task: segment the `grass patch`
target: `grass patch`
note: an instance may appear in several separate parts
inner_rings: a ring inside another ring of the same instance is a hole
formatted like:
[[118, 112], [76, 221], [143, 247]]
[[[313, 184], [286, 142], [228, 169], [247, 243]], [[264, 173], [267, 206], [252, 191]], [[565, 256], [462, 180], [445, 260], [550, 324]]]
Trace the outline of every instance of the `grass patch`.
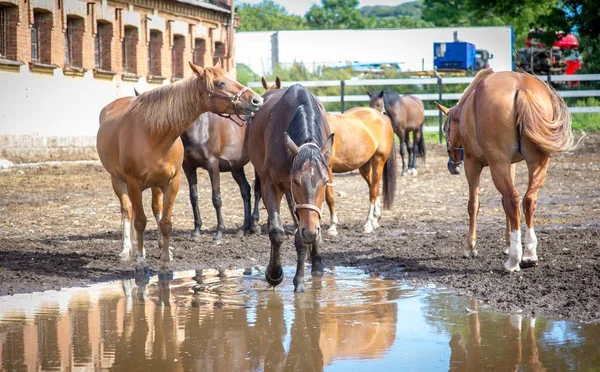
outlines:
[[[573, 113], [572, 116], [572, 126], [575, 131], [579, 131], [590, 132], [600, 131], [600, 113]], [[600, 107], [600, 99], [589, 97], [584, 100], [579, 100], [575, 103], [575, 107]]]

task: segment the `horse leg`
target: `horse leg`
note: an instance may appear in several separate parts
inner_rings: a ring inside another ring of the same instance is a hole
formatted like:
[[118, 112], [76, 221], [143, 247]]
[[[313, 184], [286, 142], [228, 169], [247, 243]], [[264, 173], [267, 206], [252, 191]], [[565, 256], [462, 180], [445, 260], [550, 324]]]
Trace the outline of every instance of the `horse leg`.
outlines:
[[371, 166], [370, 162], [366, 163], [366, 164], [359, 168], [360, 173], [363, 178], [367, 183], [369, 188], [369, 200], [370, 198], [369, 211], [365, 223], [363, 227], [363, 233], [372, 233], [374, 229], [373, 222], [375, 219], [374, 215], [375, 207], [375, 200], [372, 196], [372, 191], [373, 187]]
[[402, 170], [401, 175], [406, 177], [407, 173], [406, 165], [404, 157], [405, 153], [404, 147], [405, 143], [405, 136], [404, 131], [400, 131], [398, 134], [400, 147], [399, 151], [402, 161]]
[[202, 226], [202, 219], [199, 211], [198, 204], [197, 176], [197, 167], [189, 165], [184, 161], [183, 165], [183, 169], [187, 178], [189, 187], [189, 197], [194, 217], [194, 230], [191, 235], [191, 238], [195, 240], [199, 239], [200, 235], [200, 230]]
[[[327, 185], [326, 188], [326, 202], [328, 206], [330, 213], [330, 226], [326, 233], [330, 236], [337, 236], [338, 234], [337, 229], [337, 225], [339, 222], [337, 215], [335, 211], [335, 206], [334, 191], [333, 186]], [[331, 170], [329, 173], [329, 182], [333, 184], [333, 178]]]
[[383, 167], [385, 162], [381, 159], [377, 158], [372, 159], [370, 163], [371, 163], [370, 191], [370, 202], [373, 209], [373, 216], [372, 225], [375, 230], [380, 226], [378, 222], [381, 217], [380, 198], [379, 193], [380, 189], [380, 185], [381, 179], [383, 175]]
[[261, 228], [259, 224], [259, 205], [261, 198], [261, 185], [260, 180], [256, 171], [255, 171], [254, 194], [255, 198], [254, 205], [254, 209], [252, 214], [252, 218], [250, 230], [252, 233], [259, 234], [261, 233]]
[[538, 261], [537, 250], [538, 241], [534, 229], [534, 214], [537, 204], [537, 194], [539, 189], [544, 183], [549, 162], [549, 157], [544, 155], [537, 161], [528, 162], [529, 180], [528, 189], [523, 200], [523, 207], [525, 215], [527, 227], [525, 238], [524, 237], [525, 249], [523, 259], [523, 263], [529, 266], [536, 265]]
[[476, 231], [477, 218], [480, 205], [479, 196], [480, 188], [479, 190], [480, 177], [483, 167], [477, 162], [468, 158], [465, 161], [465, 171], [469, 186], [469, 199], [468, 203], [469, 223], [469, 231], [467, 239], [467, 247], [464, 251], [463, 255], [465, 258], [474, 257], [478, 255], [476, 248], [476, 242], [477, 238]]
[[148, 268], [148, 265], [145, 260], [146, 252], [144, 246], [144, 232], [147, 221], [143, 208], [142, 195], [142, 190], [140, 181], [134, 178], [129, 178], [127, 181], [127, 192], [131, 201], [134, 213], [134, 224], [136, 232], [138, 249], [137, 254], [137, 271], [145, 272]]
[[214, 242], [219, 243], [222, 239], [224, 228], [224, 224], [221, 211], [222, 203], [220, 191], [220, 170], [216, 159], [208, 162], [207, 167], [211, 183], [212, 193], [212, 202], [216, 212], [217, 218], [217, 227], [215, 236], [213, 239]]
[[[159, 232], [160, 232], [160, 222], [162, 214], [163, 195], [161, 189], [157, 187], [152, 187], [151, 191], [152, 193], [152, 208], [153, 214], [155, 218]], [[160, 250], [162, 247], [162, 239], [159, 233], [158, 242], [158, 246]]]
[[[507, 214], [506, 216], [506, 220], [505, 241], [505, 247], [503, 253], [507, 255], [509, 254], [510, 246], [510, 237], [511, 229], [510, 220]], [[511, 170], [510, 168], [512, 184], [514, 185], [515, 181], [516, 164], [511, 164]]]
[[160, 221], [160, 229], [162, 236], [162, 241], [163, 241], [160, 258], [163, 264], [163, 269], [166, 269], [169, 262], [173, 260], [172, 248], [169, 243], [170, 237], [172, 230], [172, 222], [171, 218], [173, 209], [178, 191], [180, 182], [180, 173], [178, 169], [175, 175], [163, 190], [164, 195], [163, 206], [163, 215]]
[[406, 172], [409, 176], [413, 174], [413, 169], [412, 171], [413, 165], [413, 157], [415, 150], [414, 146], [410, 141], [410, 132], [407, 131], [405, 135], [405, 139], [404, 139], [406, 144], [408, 155], [408, 164]]
[[502, 196], [502, 201], [505, 212], [509, 220], [511, 230], [510, 235], [509, 257], [504, 266], [507, 271], [520, 271], [520, 264], [523, 252], [521, 242], [520, 219], [519, 197], [515, 190], [511, 175], [511, 166], [509, 162], [508, 164], [490, 165], [490, 170], [494, 184]]
[[295, 234], [295, 238], [294, 243], [296, 249], [297, 255], [297, 266], [296, 273], [293, 280], [294, 288], [294, 293], [303, 293], [304, 291], [303, 285], [304, 281], [305, 261], [307, 256], [308, 246], [304, 244], [300, 235], [300, 232], [297, 230]]
[[421, 138], [421, 130], [417, 130], [413, 132], [413, 151], [412, 170], [413, 176], [417, 176], [418, 175], [417, 168], [417, 154], [418, 150], [417, 149], [419, 145]]
[[324, 269], [322, 261], [322, 255], [319, 249], [320, 242], [323, 240], [319, 239], [316, 243], [312, 245], [311, 252], [311, 263], [312, 261], [311, 270], [311, 275], [314, 277], [321, 278], [324, 274]]
[[122, 250], [119, 256], [123, 261], [127, 261], [130, 259], [132, 252], [131, 221], [133, 217], [132, 204], [127, 192], [127, 185], [112, 175], [111, 179], [113, 188], [115, 193], [119, 199], [121, 207], [122, 221]]
[[284, 239], [285, 234], [280, 217], [280, 205], [282, 193], [273, 185], [262, 180], [262, 194], [264, 199], [264, 203], [268, 213], [268, 229], [271, 246], [271, 251], [269, 264], [265, 272], [265, 276], [268, 283], [273, 287], [279, 285], [283, 280], [284, 275], [283, 273], [280, 254], [280, 249]]
[[250, 229], [251, 221], [251, 189], [244, 172], [244, 167], [236, 169], [231, 172], [234, 179], [239, 186], [241, 195], [244, 203], [244, 223], [241, 230], [245, 233]]

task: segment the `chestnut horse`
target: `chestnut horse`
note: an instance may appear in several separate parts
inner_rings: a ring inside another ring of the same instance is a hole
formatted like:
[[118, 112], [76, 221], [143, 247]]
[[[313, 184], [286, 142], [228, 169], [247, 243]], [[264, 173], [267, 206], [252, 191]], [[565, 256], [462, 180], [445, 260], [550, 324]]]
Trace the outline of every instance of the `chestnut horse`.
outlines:
[[[379, 226], [378, 222], [381, 217], [379, 190], [380, 182], [383, 178], [383, 190], [384, 208], [389, 209], [393, 205], [396, 186], [396, 155], [394, 147], [394, 133], [389, 119], [379, 111], [366, 107], [358, 107], [349, 110], [340, 115], [326, 115], [331, 130], [336, 136], [332, 157], [332, 173], [343, 173], [358, 169], [369, 186], [369, 195], [370, 203], [368, 215], [363, 228], [363, 233], [370, 233]], [[337, 235], [337, 227], [338, 220], [335, 210], [334, 192], [332, 186], [328, 184], [326, 198], [330, 212], [331, 223], [328, 231], [329, 235]]]
[[[181, 136], [184, 148], [183, 170], [188, 181], [190, 200], [194, 217], [194, 229], [192, 233], [192, 239], [199, 239], [202, 220], [198, 206], [197, 173], [197, 167], [207, 170], [211, 183], [213, 205], [217, 216], [217, 230], [214, 238], [215, 242], [221, 241], [225, 227], [221, 213], [220, 172], [231, 172], [234, 179], [239, 186], [244, 205], [244, 223], [242, 227], [243, 232], [251, 231], [259, 234], [260, 230], [258, 223], [258, 204], [261, 194], [256, 195], [254, 213], [251, 215], [251, 188], [248, 182], [243, 168], [249, 161], [247, 149], [246, 136], [247, 126], [240, 123], [207, 111], [201, 115], [186, 130]], [[136, 96], [139, 96], [138, 92], [134, 89]]]
[[[369, 106], [381, 112], [385, 111], [390, 118], [394, 131], [398, 137], [400, 142], [400, 153], [402, 160], [402, 177], [408, 174], [417, 175], [417, 164], [416, 160], [417, 154], [425, 161], [426, 153], [423, 133], [424, 115], [424, 107], [420, 99], [411, 95], [400, 96], [397, 92], [384, 90], [377, 92], [367, 92], [370, 98]], [[408, 155], [408, 165], [406, 165], [404, 158], [404, 144], [406, 144]], [[412, 131], [413, 135], [413, 143], [411, 145], [409, 136]]]
[[[449, 158], [448, 167], [451, 174], [459, 174], [463, 162], [469, 186], [469, 230], [464, 257], [477, 256], [476, 243], [476, 220], [479, 209], [479, 182], [483, 166], [489, 166], [494, 184], [502, 196], [502, 202], [506, 217], [506, 239], [508, 258], [504, 266], [507, 271], [520, 271], [520, 265], [536, 265], [538, 260], [537, 251], [537, 240], [534, 229], [534, 212], [536, 208], [538, 189], [543, 185], [546, 175], [550, 154], [576, 149], [571, 130], [571, 117], [565, 103], [555, 90], [532, 75], [514, 72], [493, 72], [490, 68], [479, 72], [473, 81], [465, 91], [457, 105], [449, 109], [435, 102], [439, 109], [448, 116], [444, 126]], [[523, 200], [523, 207], [527, 224], [524, 255], [521, 240], [519, 198], [514, 187], [514, 163], [526, 160], [529, 173], [528, 189]]]
[[284, 194], [289, 191], [295, 204], [294, 211], [298, 220], [298, 228], [295, 234], [295, 245], [297, 253], [297, 270], [293, 281], [295, 293], [303, 292], [304, 264], [309, 244], [311, 246], [312, 270], [313, 276], [322, 276], [324, 272], [319, 246], [321, 239], [320, 224], [321, 212], [320, 208], [325, 199], [326, 186], [331, 170], [331, 156], [333, 144], [333, 138], [326, 120], [324, 108], [308, 90], [300, 85], [294, 85], [286, 89], [270, 91], [265, 96], [265, 104], [253, 119], [249, 129], [248, 142], [252, 144], [248, 149], [251, 162], [254, 166], [261, 184], [261, 192], [268, 215], [268, 225], [271, 248], [270, 260], [265, 273], [267, 282], [274, 287], [283, 281], [283, 274], [280, 251], [284, 238], [284, 232], [280, 217], [280, 203]]
[[190, 63], [194, 76], [142, 94], [138, 97], [126, 97], [117, 99], [103, 108], [99, 117], [100, 125], [97, 137], [97, 150], [102, 164], [111, 175], [112, 185], [121, 204], [123, 235], [121, 258], [127, 260], [131, 254], [130, 228], [132, 216], [137, 236], [137, 255], [138, 269], [146, 269], [143, 234], [147, 221], [143, 210], [142, 190], [152, 188], [152, 208], [162, 236], [162, 247], [160, 258], [164, 266], [173, 259], [168, 240], [172, 229], [171, 213], [178, 190], [183, 159], [183, 147], [180, 136], [203, 112], [211, 111], [221, 114], [250, 114], [259, 110], [264, 100], [251, 90], [226, 76], [225, 71], [217, 68], [201, 68]]

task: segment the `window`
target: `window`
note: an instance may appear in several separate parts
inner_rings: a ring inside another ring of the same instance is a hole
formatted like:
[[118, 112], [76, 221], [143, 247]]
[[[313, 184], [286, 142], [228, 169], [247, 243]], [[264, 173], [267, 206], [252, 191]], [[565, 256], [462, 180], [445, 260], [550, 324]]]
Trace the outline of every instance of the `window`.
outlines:
[[185, 45], [185, 37], [180, 35], [175, 35], [174, 37], [172, 51], [172, 74], [173, 78], [183, 78], [184, 74], [183, 60], [183, 56]]
[[97, 26], [97, 31], [96, 36], [94, 41], [95, 63], [95, 67], [102, 70], [109, 71], [111, 70], [111, 52], [112, 30], [112, 23], [98, 21]]
[[215, 42], [215, 51], [213, 57], [213, 65], [217, 66], [217, 62], [219, 67], [223, 68], [224, 66], [224, 62], [223, 60], [225, 56], [225, 47], [224, 43], [220, 42]]
[[198, 66], [204, 67], [204, 61], [206, 49], [206, 43], [204, 39], [198, 39], [200, 38], [196, 39], [195, 40], [193, 58], [193, 63]]
[[52, 13], [36, 10], [34, 12], [34, 21], [31, 30], [31, 58], [33, 62], [48, 64], [51, 64], [51, 42], [52, 20]]
[[0, 58], [14, 60], [17, 58], [16, 53], [17, 49], [16, 42], [16, 28], [18, 21], [18, 7], [0, 5]]
[[161, 52], [163, 41], [162, 32], [154, 30], [150, 30], [150, 37], [148, 47], [148, 74], [154, 76], [161, 76]]
[[84, 19], [77, 17], [67, 17], [67, 27], [64, 41], [65, 43], [64, 54], [64, 66], [77, 67], [81, 68], [83, 60], [82, 55], [82, 47], [84, 28]]
[[122, 43], [122, 64], [123, 72], [127, 73], [136, 74], [137, 72], [137, 49], [136, 51], [138, 40], [138, 29], [134, 27], [130, 27], [126, 26], [124, 29], [124, 37]]

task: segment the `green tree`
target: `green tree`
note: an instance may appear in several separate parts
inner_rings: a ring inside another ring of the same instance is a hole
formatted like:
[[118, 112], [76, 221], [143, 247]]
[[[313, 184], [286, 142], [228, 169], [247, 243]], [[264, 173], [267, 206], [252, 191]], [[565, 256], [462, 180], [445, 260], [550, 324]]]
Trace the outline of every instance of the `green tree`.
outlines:
[[286, 30], [290, 30], [309, 29], [304, 18], [300, 16], [289, 14], [283, 6], [276, 4], [271, 0], [264, 0], [257, 5], [243, 4], [236, 9], [237, 13], [240, 18], [239, 31], [263, 31]]
[[365, 19], [357, 8], [359, 4], [359, 0], [322, 0], [322, 6], [313, 5], [306, 14], [305, 17], [309, 26], [314, 29], [361, 29], [366, 27], [367, 23]]

